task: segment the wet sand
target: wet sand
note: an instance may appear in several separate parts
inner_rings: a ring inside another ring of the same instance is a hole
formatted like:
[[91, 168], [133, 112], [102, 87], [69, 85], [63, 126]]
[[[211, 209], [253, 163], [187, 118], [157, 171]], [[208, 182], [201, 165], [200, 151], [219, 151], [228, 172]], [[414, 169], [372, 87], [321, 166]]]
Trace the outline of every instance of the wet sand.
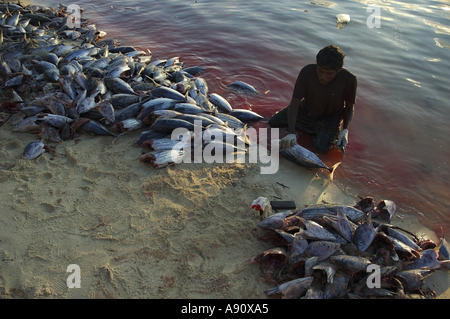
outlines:
[[[258, 227], [259, 215], [251, 207], [252, 201], [261, 196], [274, 200], [294, 200], [298, 207], [320, 203], [352, 205], [357, 201], [356, 195], [371, 195], [378, 201], [377, 194], [359, 194], [354, 189], [351, 194], [337, 181], [330, 184], [327, 171], [309, 170], [282, 159], [277, 173], [272, 175], [260, 175], [260, 167], [268, 164], [181, 164], [158, 170], [146, 166], [138, 161], [144, 149], [131, 146], [141, 132], [131, 132], [121, 137], [112, 145], [112, 137], [98, 137], [79, 135], [77, 139], [49, 145], [56, 146], [56, 156], [46, 153], [35, 160], [22, 159], [22, 154], [26, 145], [37, 138], [31, 134], [11, 132], [11, 126], [7, 123], [0, 127], [0, 181], [2, 209], [0, 220], [0, 298], [239, 298], [267, 298], [265, 291], [273, 286], [263, 280], [258, 264], [246, 264], [249, 258], [273, 246], [257, 238], [266, 232]], [[436, 292], [438, 298], [449, 298], [450, 276], [448, 270], [438, 270], [425, 281]], [[416, 217], [397, 212], [392, 222], [416, 233], [423, 233], [437, 241], [435, 234], [420, 224]], [[66, 282], [69, 274], [66, 270], [71, 263], [79, 265], [81, 272], [81, 288], [68, 288]]]

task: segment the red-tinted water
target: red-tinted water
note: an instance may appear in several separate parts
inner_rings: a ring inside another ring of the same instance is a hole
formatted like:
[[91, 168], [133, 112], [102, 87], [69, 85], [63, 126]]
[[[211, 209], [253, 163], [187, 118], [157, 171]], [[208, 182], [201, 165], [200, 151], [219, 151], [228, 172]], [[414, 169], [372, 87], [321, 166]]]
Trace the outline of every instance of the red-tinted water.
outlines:
[[[125, 44], [152, 51], [154, 59], [166, 59], [177, 56], [188, 66], [201, 66], [207, 70], [200, 75], [207, 81], [210, 91], [223, 95], [234, 107], [251, 109], [267, 118], [288, 104], [298, 72], [306, 64], [315, 62], [315, 55], [324, 45], [337, 44], [347, 54], [345, 67], [358, 76], [358, 93], [354, 119], [350, 128], [349, 141], [345, 158], [336, 148], [320, 156], [327, 165], [343, 161], [335, 173], [336, 183], [347, 185], [361, 196], [372, 195], [376, 200], [389, 199], [396, 202], [398, 212], [418, 214], [424, 224], [440, 234], [441, 228], [450, 235], [450, 217], [447, 211], [450, 202], [448, 161], [449, 155], [448, 123], [450, 119], [448, 103], [448, 74], [445, 70], [450, 56], [450, 46], [444, 39], [450, 34], [449, 7], [445, 2], [434, 1], [431, 5], [425, 1], [385, 3], [381, 6], [381, 29], [369, 29], [365, 23], [369, 15], [365, 1], [349, 1], [334, 3], [330, 1], [296, 2], [283, 0], [275, 3], [264, 1], [179, 1], [171, 0], [154, 2], [126, 1], [118, 2], [96, 1], [95, 5], [85, 0], [75, 2], [85, 9], [83, 16], [88, 18], [111, 37], [118, 38]], [[266, 94], [262, 96], [239, 95], [227, 90], [225, 86], [237, 80], [245, 81]], [[348, 12], [352, 22], [342, 30], [337, 29], [335, 15]], [[300, 145], [313, 149], [308, 134], [298, 134]], [[48, 5], [58, 6], [58, 2], [44, 1]], [[265, 121], [255, 127], [265, 127]]]

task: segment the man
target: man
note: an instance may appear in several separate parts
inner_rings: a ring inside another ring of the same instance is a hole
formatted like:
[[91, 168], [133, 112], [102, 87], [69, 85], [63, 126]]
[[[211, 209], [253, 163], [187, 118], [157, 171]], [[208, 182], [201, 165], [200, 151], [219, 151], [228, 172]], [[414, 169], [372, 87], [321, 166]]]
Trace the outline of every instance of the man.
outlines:
[[313, 135], [314, 148], [321, 153], [327, 152], [334, 145], [342, 150], [343, 154], [348, 142], [348, 128], [353, 118], [356, 97], [357, 81], [356, 76], [343, 67], [345, 54], [336, 45], [330, 45], [319, 51], [316, 57], [316, 64], [309, 64], [301, 70], [297, 79], [291, 100], [288, 106], [272, 116], [268, 122], [271, 127], [288, 127], [288, 135], [281, 139], [279, 147], [284, 148], [295, 145], [296, 141], [295, 129], [297, 128]]

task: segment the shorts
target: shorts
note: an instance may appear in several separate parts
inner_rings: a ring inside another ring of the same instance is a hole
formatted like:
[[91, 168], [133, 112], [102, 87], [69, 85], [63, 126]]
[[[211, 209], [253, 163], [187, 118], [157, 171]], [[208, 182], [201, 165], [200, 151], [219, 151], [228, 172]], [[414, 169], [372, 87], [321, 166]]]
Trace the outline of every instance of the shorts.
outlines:
[[[312, 137], [315, 150], [320, 153], [324, 153], [330, 150], [337, 141], [342, 121], [342, 111], [338, 113], [319, 121], [313, 121], [301, 115], [301, 111], [297, 115], [296, 128], [302, 131], [312, 134]], [[268, 124], [272, 127], [287, 127], [288, 125], [287, 117], [288, 111], [288, 107], [285, 108], [276, 113], [269, 119]]]

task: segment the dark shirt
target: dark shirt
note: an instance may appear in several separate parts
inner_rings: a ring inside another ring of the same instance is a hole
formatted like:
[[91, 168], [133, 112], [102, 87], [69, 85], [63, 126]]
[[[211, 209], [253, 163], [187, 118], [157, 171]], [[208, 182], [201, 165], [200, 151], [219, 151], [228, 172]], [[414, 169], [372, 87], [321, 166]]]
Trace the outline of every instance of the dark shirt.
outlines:
[[317, 64], [310, 64], [301, 69], [296, 82], [292, 97], [299, 99], [305, 99], [304, 103], [300, 104], [299, 112], [301, 116], [305, 116], [309, 119], [315, 121], [327, 118], [343, 111], [345, 105], [351, 104], [355, 104], [356, 97], [357, 81], [356, 76], [346, 69], [342, 68], [332, 81], [324, 85], [320, 83], [316, 72]]

